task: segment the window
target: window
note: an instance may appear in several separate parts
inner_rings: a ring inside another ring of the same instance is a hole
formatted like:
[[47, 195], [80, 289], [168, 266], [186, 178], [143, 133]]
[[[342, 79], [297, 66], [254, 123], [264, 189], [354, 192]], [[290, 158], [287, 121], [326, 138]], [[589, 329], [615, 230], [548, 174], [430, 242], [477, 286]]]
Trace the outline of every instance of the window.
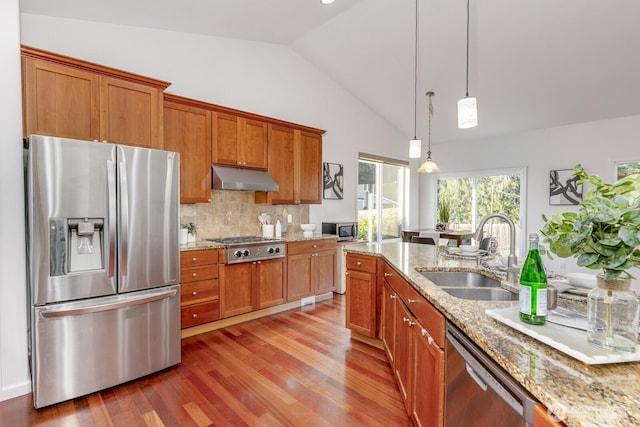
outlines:
[[358, 177], [357, 199], [358, 205], [358, 238], [372, 242], [380, 242], [384, 240], [399, 239], [401, 234], [401, 229], [407, 224], [409, 180], [409, 166], [407, 162], [360, 153], [358, 165], [359, 170]]
[[640, 161], [634, 161], [630, 160], [628, 161], [618, 161], [614, 162], [615, 170], [615, 174], [614, 178], [617, 180], [627, 176], [640, 173]]
[[[521, 241], [527, 241], [521, 237], [524, 212], [523, 200], [525, 200], [524, 189], [525, 170], [490, 171], [471, 175], [442, 177], [437, 180], [437, 187], [436, 191], [437, 205], [448, 204], [450, 213], [449, 218], [449, 227], [454, 229], [475, 231], [477, 225], [483, 217], [491, 213], [502, 213], [511, 219], [516, 227], [516, 254], [523, 254], [519, 249]], [[502, 255], [507, 256], [509, 252], [510, 229], [507, 223], [498, 219], [492, 220], [485, 227], [485, 235], [495, 237], [498, 242], [498, 252]]]

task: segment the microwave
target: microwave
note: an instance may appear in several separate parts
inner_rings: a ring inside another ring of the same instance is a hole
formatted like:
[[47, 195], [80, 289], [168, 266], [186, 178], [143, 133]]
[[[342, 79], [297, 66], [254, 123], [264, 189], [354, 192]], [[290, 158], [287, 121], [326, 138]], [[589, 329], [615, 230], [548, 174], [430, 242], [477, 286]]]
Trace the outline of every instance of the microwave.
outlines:
[[358, 237], [358, 229], [357, 222], [322, 222], [322, 234], [331, 234], [336, 235], [338, 241], [345, 241], [356, 240]]

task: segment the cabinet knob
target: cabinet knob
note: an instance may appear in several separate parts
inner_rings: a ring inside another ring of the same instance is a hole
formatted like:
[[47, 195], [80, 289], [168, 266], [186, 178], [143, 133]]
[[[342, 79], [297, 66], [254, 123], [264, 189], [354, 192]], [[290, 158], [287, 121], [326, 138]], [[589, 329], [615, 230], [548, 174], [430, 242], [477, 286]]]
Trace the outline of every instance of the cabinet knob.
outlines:
[[408, 301], [409, 304], [412, 304], [420, 302], [418, 300], [409, 298]]
[[345, 272], [345, 276], [347, 276], [349, 273], [350, 272]]
[[389, 298], [392, 300], [397, 299], [397, 296], [392, 294]]
[[261, 261], [258, 261], [257, 264], [261, 264]]
[[390, 273], [386, 273], [385, 271], [384, 276], [385, 277], [389, 277], [393, 275]]
[[198, 292], [197, 291], [193, 291], [192, 294], [192, 296], [196, 296]]
[[315, 244], [314, 245], [313, 243], [312, 248], [316, 248], [319, 246]]
[[195, 273], [192, 273], [192, 277], [197, 277], [197, 273], [193, 272]]
[[193, 257], [192, 260], [192, 262], [196, 262], [197, 261], [197, 257]]
[[195, 312], [193, 315], [192, 313], [192, 318], [195, 319], [197, 319], [198, 316]]
[[403, 318], [403, 322], [408, 324], [409, 327], [411, 327], [415, 325], [415, 322], [412, 322], [411, 319], [404, 317]]
[[357, 266], [361, 266], [363, 264], [359, 261], [357, 261], [356, 264]]

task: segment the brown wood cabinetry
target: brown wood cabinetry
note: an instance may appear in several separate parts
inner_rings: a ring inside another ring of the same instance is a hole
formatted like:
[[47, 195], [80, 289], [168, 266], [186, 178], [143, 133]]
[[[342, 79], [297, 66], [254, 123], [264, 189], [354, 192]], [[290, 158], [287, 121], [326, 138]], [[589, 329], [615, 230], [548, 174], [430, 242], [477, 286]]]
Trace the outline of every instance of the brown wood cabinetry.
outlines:
[[346, 272], [347, 276], [346, 287], [346, 327], [357, 333], [373, 338], [377, 337], [378, 329], [377, 320], [378, 298], [378, 288], [377, 284], [379, 264], [379, 258], [348, 253], [346, 257]]
[[172, 95], [165, 95], [164, 104], [164, 149], [180, 153], [180, 203], [208, 203], [211, 199], [211, 146], [212, 142], [211, 111], [196, 101]]
[[287, 244], [288, 264], [287, 301], [293, 301], [313, 295], [329, 292], [335, 290], [335, 280], [337, 245], [337, 241], [333, 239], [319, 239], [300, 242], [291, 242]]
[[561, 427], [565, 426], [565, 424], [548, 411], [543, 405], [540, 404], [535, 407], [534, 414], [534, 427]]
[[181, 328], [187, 328], [201, 324], [211, 322], [219, 319], [219, 290], [218, 249], [202, 250], [184, 251], [180, 253], [181, 269], [180, 273], [181, 293]]
[[98, 140], [150, 148], [163, 148], [162, 129], [162, 108], [163, 92], [168, 83], [41, 50], [22, 46], [23, 97], [23, 131], [25, 137], [34, 133], [75, 139]]
[[286, 290], [285, 282], [286, 272], [285, 258], [223, 265], [221, 269], [220, 310], [220, 318], [226, 318], [277, 305], [284, 303]]
[[444, 406], [444, 354], [445, 324], [444, 317], [423, 297], [385, 262], [383, 269], [384, 279], [382, 305], [382, 338], [407, 410], [416, 426], [435, 426], [443, 424]]
[[285, 204], [320, 204], [322, 200], [322, 132], [296, 129], [288, 126], [274, 124], [269, 126], [268, 170], [279, 185], [279, 192], [256, 192], [255, 198], [257, 203]]
[[248, 118], [231, 113], [219, 111], [213, 111], [213, 136], [212, 163], [236, 167], [259, 169], [267, 169], [268, 128], [267, 123], [256, 119]]

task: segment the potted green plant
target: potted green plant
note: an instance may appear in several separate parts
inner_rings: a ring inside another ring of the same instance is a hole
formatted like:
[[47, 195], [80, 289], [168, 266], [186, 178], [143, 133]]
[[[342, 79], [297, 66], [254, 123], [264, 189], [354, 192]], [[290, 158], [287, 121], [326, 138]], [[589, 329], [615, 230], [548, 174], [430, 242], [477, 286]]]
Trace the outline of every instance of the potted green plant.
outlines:
[[576, 257], [579, 266], [602, 271], [605, 279], [632, 277], [628, 270], [633, 267], [640, 266], [640, 175], [630, 175], [612, 184], [606, 184], [598, 175], [587, 175], [579, 163], [574, 168], [574, 174], [578, 179], [577, 184], [588, 182], [595, 186], [587, 192], [583, 200], [579, 203], [577, 212], [556, 212], [549, 218], [543, 215], [544, 225], [541, 232], [550, 252], [562, 258]]
[[187, 243], [192, 243], [196, 241], [196, 236], [197, 228], [196, 224], [192, 222], [187, 222], [189, 223], [182, 224], [182, 228], [187, 230]]
[[436, 225], [436, 229], [444, 231], [448, 229], [449, 219], [450, 221], [450, 209], [448, 201], [444, 198], [440, 198], [437, 209], [437, 214], [438, 222]]
[[597, 346], [617, 351], [634, 352], [637, 346], [639, 308], [638, 299], [630, 290], [632, 276], [628, 269], [640, 266], [640, 175], [630, 175], [610, 184], [605, 183], [601, 177], [587, 174], [579, 163], [574, 168], [574, 174], [578, 179], [577, 184], [588, 182], [593, 185], [579, 205], [577, 212], [556, 212], [550, 219], [543, 215], [544, 225], [541, 232], [550, 252], [564, 258], [571, 256], [576, 257], [579, 266], [602, 271], [597, 277], [597, 286], [589, 291], [587, 301], [587, 340]]

